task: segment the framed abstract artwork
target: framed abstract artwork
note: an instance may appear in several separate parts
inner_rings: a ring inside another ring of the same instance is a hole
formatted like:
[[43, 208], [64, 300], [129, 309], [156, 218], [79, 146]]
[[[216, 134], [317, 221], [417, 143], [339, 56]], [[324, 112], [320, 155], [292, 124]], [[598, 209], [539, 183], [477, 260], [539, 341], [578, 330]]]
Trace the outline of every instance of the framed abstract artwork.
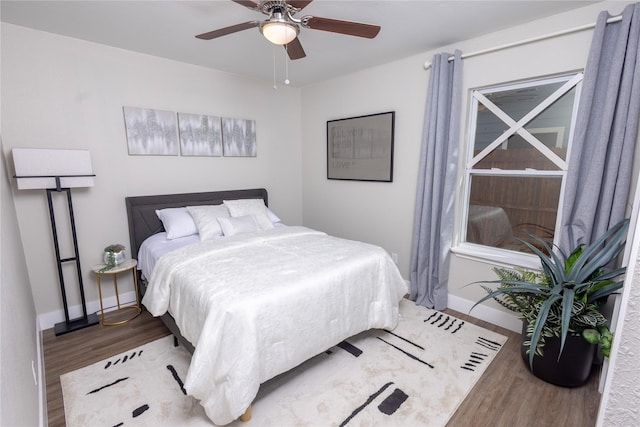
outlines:
[[180, 152], [182, 156], [209, 156], [217, 157], [222, 156], [222, 130], [220, 117], [206, 115], [194, 114], [178, 113], [178, 121], [180, 140]]
[[123, 107], [128, 148], [129, 155], [178, 155], [179, 151], [176, 112], [132, 107]]
[[256, 124], [254, 120], [227, 118], [222, 118], [223, 155], [226, 157], [257, 157], [256, 129]]
[[327, 179], [370, 181], [393, 182], [393, 162], [395, 111], [328, 121], [327, 122]]

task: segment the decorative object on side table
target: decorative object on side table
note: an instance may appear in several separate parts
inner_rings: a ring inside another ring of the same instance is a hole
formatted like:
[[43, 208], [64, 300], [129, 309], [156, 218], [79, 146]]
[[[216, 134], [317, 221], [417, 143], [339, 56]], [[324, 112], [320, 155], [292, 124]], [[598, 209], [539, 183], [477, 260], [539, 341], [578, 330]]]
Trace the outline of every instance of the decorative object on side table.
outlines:
[[[138, 262], [134, 259], [128, 259], [121, 262], [114, 266], [109, 268], [104, 264], [99, 264], [92, 267], [92, 271], [96, 274], [97, 278], [100, 302], [101, 324], [107, 326], [113, 326], [123, 324], [135, 318], [141, 313], [141, 309], [138, 297], [138, 289], [136, 267]], [[105, 321], [105, 313], [103, 303], [103, 298], [101, 286], [101, 277], [104, 275], [112, 275], [115, 292], [116, 302], [116, 311], [134, 310], [132, 315], [122, 320], [109, 322]], [[134, 284], [135, 296], [135, 302], [129, 305], [121, 306], [117, 278], [117, 274], [132, 270]]]
[[534, 375], [548, 382], [565, 387], [574, 387], [584, 384], [589, 376], [598, 343], [603, 355], [608, 357], [611, 346], [612, 336], [601, 310], [609, 295], [616, 293], [623, 285], [623, 280], [618, 278], [626, 272], [626, 267], [611, 268], [624, 249], [629, 224], [629, 220], [625, 219], [614, 226], [588, 246], [580, 243], [568, 256], [561, 251], [554, 252], [549, 244], [534, 235], [535, 244], [520, 240], [541, 260], [542, 272], [520, 269], [494, 268], [500, 280], [476, 282], [500, 284], [496, 290], [483, 286], [488, 295], [479, 300], [472, 308], [491, 297], [504, 307], [520, 314], [523, 324], [522, 355]]
[[106, 271], [115, 267], [125, 261], [125, 246], [121, 244], [112, 244], [104, 248], [104, 260], [105, 266], [102, 272]]

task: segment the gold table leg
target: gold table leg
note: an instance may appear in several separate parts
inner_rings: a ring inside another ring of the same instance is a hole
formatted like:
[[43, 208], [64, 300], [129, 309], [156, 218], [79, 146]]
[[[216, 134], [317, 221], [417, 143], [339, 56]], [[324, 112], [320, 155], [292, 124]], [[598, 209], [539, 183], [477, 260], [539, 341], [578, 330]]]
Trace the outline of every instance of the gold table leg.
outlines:
[[102, 298], [101, 285], [101, 274], [97, 271], [97, 276], [99, 292], [101, 316], [101, 324], [105, 326], [114, 326], [126, 323], [134, 319], [141, 313], [141, 309], [139, 299], [137, 277], [135, 266], [131, 267], [135, 289], [135, 302], [133, 305], [121, 306], [117, 281], [117, 273], [113, 272], [113, 280], [117, 305], [117, 310], [133, 309], [137, 312], [132, 316], [126, 319], [116, 322], [105, 322], [105, 315]]
[[100, 274], [97, 274], [97, 276], [99, 292], [100, 307], [101, 313], [101, 324], [105, 325], [104, 324], [105, 321], [104, 316], [104, 311], [102, 299], [101, 285]]

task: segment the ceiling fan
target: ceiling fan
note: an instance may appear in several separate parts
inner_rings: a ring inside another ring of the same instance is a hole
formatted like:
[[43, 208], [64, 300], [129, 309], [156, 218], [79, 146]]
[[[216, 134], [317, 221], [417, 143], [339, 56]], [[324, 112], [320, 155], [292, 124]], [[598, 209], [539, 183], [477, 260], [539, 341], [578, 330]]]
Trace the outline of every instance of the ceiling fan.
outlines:
[[284, 45], [289, 57], [293, 60], [302, 58], [306, 56], [298, 37], [301, 27], [373, 39], [380, 30], [380, 26], [350, 21], [318, 17], [306, 15], [298, 19], [293, 16], [310, 4], [314, 0], [263, 0], [259, 1], [249, 0], [231, 0], [250, 9], [264, 14], [269, 17], [263, 21], [253, 20], [197, 35], [198, 39], [209, 40], [258, 26], [262, 34], [271, 42], [275, 44]]

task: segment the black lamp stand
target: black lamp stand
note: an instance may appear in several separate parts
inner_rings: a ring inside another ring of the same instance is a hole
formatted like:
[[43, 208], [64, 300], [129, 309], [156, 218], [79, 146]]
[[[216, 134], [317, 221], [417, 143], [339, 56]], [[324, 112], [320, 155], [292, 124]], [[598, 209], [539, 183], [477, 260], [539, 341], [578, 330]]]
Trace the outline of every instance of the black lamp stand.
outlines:
[[[100, 323], [96, 313], [87, 314], [86, 302], [84, 292], [75, 225], [70, 188], [60, 188], [59, 183], [59, 178], [56, 178], [58, 188], [46, 189], [55, 250], [61, 293], [64, 305], [65, 321], [55, 324], [54, 329], [56, 335], [60, 335]], [[67, 258], [61, 258], [52, 198], [52, 192], [65, 192], [67, 198], [74, 251], [74, 256]], [[70, 319], [69, 314], [63, 270], [61, 265], [68, 262], [74, 262], [76, 267], [83, 313], [81, 317]]]

